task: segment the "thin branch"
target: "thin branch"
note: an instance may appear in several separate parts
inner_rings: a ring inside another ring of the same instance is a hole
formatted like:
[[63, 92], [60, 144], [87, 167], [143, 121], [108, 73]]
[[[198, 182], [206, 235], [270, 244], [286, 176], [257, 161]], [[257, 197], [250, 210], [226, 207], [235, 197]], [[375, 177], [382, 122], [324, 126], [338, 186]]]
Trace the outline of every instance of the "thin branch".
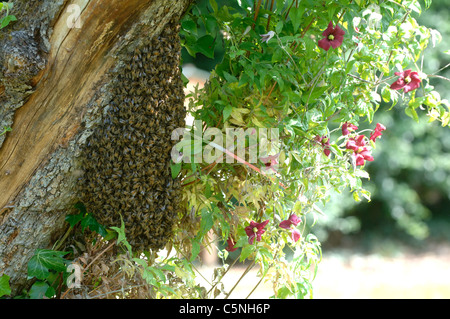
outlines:
[[[268, 18], [266, 29], [267, 33], [269, 30], [270, 23], [271, 17], [271, 13]], [[274, 10], [273, 9], [274, 1], [276, 0], [271, 0], [270, 11]]]
[[450, 66], [450, 63], [446, 65], [435, 72], [431, 74], [433, 75], [440, 72], [441, 71]]
[[428, 77], [433, 77], [441, 79], [448, 81], [450, 81], [450, 79], [443, 76], [437, 75], [435, 75], [431, 74], [433, 75], [428, 75]]
[[222, 281], [223, 278], [228, 272], [235, 264], [239, 259], [240, 257], [240, 255], [239, 255], [228, 268], [225, 272], [220, 278], [210, 289], [207, 293], [207, 295], [216, 287], [218, 283]]
[[255, 263], [254, 259], [245, 270], [244, 272], [232, 288], [228, 293], [226, 297], [223, 299], [228, 299], [228, 298], [233, 291], [246, 274], [252, 269], [255, 264]]

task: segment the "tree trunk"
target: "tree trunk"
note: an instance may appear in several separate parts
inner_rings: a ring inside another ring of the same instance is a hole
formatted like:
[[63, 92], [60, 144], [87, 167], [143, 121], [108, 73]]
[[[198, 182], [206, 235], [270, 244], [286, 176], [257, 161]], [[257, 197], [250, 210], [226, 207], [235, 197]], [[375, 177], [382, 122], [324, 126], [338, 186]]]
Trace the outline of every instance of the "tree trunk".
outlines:
[[[104, 224], [117, 224], [123, 217], [132, 242], [139, 248], [160, 248], [165, 244], [161, 237], [170, 235], [178, 188], [177, 183], [172, 182], [169, 169], [171, 144], [170, 129], [184, 125], [183, 93], [179, 69], [179, 47], [177, 29], [179, 19], [192, 0], [130, 0], [125, 2], [117, 0], [32, 0], [15, 0], [12, 13], [19, 19], [0, 32], [0, 129], [9, 125], [13, 130], [0, 137], [0, 274], [9, 274], [13, 296], [26, 286], [27, 263], [37, 248], [49, 248], [63, 231], [65, 214], [72, 212], [74, 203], [81, 199]], [[132, 226], [140, 223], [150, 224], [150, 228]], [[147, 181], [157, 179], [152, 185]]]

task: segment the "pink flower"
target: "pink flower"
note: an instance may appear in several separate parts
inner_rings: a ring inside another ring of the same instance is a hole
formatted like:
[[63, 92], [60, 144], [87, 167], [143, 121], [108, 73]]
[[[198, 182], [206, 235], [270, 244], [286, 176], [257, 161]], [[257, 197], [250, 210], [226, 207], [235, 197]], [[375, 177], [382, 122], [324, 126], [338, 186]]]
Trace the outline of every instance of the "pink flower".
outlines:
[[227, 244], [228, 246], [224, 249], [230, 252], [232, 252], [238, 249], [237, 247], [234, 247], [235, 243], [233, 239], [230, 236], [227, 240]]
[[361, 151], [363, 147], [364, 148], [366, 144], [365, 137], [364, 135], [359, 135], [355, 138], [351, 138], [347, 141], [346, 148], [349, 149], [350, 149], [356, 152]]
[[365, 136], [364, 135], [360, 135], [355, 139], [356, 138], [351, 138], [347, 141], [346, 148], [354, 151], [353, 155], [355, 159], [356, 166], [359, 166], [364, 165], [365, 161], [373, 161], [374, 159], [371, 154], [371, 152], [366, 146]]
[[404, 93], [417, 89], [420, 85], [421, 81], [421, 79], [418, 73], [419, 72], [411, 72], [411, 68], [402, 72], [395, 72], [395, 76], [396, 75], [400, 77], [395, 82], [391, 84], [390, 88], [394, 90], [397, 90], [404, 89]]
[[261, 223], [257, 223], [253, 221], [250, 222], [250, 225], [245, 228], [245, 231], [248, 237], [248, 240], [249, 244], [253, 244], [254, 240], [255, 236], [256, 237], [256, 241], [261, 241], [261, 235], [265, 232], [264, 227], [268, 224], [269, 220], [267, 220]]
[[345, 32], [338, 26], [334, 27], [333, 29], [333, 24], [331, 20], [327, 28], [322, 34], [325, 38], [321, 40], [318, 42], [318, 46], [326, 51], [328, 51], [331, 45], [334, 49], [338, 47], [342, 44], [344, 38]]
[[291, 233], [291, 237], [294, 242], [296, 242], [301, 238], [301, 234], [299, 230], [297, 229], [292, 229]]
[[329, 148], [330, 142], [328, 137], [324, 136], [318, 136], [318, 134], [315, 138], [316, 141], [320, 143], [324, 149], [324, 154], [327, 156], [329, 156], [331, 152]]
[[297, 215], [293, 214], [291, 215], [290, 215], [289, 219], [285, 220], [282, 221], [279, 225], [279, 227], [286, 229], [288, 229], [292, 226], [291, 225], [297, 226], [301, 221], [301, 220]]
[[360, 166], [364, 165], [365, 162], [363, 161], [373, 161], [374, 159], [371, 155], [370, 151], [366, 148], [363, 149], [363, 150], [358, 153], [354, 153], [355, 158], [356, 166]]
[[374, 143], [376, 139], [376, 138], [380, 136], [382, 136], [382, 131], [386, 130], [386, 127], [383, 125], [377, 122], [376, 127], [374, 130], [375, 131], [371, 133], [370, 138]]
[[280, 228], [288, 229], [291, 229], [291, 234], [291, 237], [294, 242], [296, 242], [300, 239], [301, 235], [301, 233], [295, 228], [292, 229], [291, 228], [292, 225], [297, 226], [301, 221], [301, 220], [297, 215], [293, 214], [286, 220], [283, 220], [279, 225]]
[[347, 122], [343, 124], [342, 129], [342, 135], [345, 135], [343, 136], [350, 134], [350, 132], [355, 130], [359, 128], [358, 127], [350, 123]]

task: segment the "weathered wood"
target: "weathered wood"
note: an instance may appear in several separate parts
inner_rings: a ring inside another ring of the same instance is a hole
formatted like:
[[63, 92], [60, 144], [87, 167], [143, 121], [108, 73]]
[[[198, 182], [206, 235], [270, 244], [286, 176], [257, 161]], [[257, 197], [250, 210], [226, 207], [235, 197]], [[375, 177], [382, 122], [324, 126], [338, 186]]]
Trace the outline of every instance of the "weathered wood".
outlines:
[[[0, 77], [4, 79], [0, 85], [0, 125], [12, 125], [12, 132], [8, 133], [0, 149], [0, 274], [6, 273], [10, 276], [14, 295], [19, 293], [26, 281], [26, 264], [36, 248], [49, 247], [56, 236], [61, 233], [65, 214], [69, 212], [74, 202], [73, 190], [80, 173], [78, 158], [83, 144], [99, 121], [103, 105], [110, 95], [111, 87], [110, 70], [121, 64], [121, 58], [136, 46], [142, 38], [158, 34], [171, 19], [178, 17], [184, 12], [191, 1], [141, 0], [131, 0], [124, 3], [118, 0], [36, 1], [16, 1], [14, 13], [20, 22], [10, 27], [10, 39], [20, 34], [20, 40], [8, 40], [7, 35], [0, 38], [8, 43], [0, 47]], [[68, 22], [74, 13], [67, 10], [74, 3], [82, 10], [79, 19], [82, 28], [70, 28]], [[25, 42], [25, 47], [19, 48]]]

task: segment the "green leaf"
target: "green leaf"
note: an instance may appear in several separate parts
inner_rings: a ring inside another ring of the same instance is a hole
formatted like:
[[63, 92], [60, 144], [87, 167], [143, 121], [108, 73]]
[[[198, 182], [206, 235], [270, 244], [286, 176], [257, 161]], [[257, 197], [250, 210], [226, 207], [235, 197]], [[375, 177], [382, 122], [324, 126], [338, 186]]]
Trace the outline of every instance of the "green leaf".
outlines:
[[181, 170], [182, 165], [181, 161], [180, 163], [172, 164], [171, 167], [171, 174], [173, 179], [175, 179], [178, 175]]
[[214, 12], [217, 13], [218, 11], [218, 5], [216, 1], [214, 0], [209, 0], [209, 2]]
[[294, 32], [297, 32], [302, 21], [302, 18], [301, 20], [304, 10], [305, 9], [301, 6], [297, 7], [293, 6], [289, 12], [289, 17], [290, 17], [294, 28]]
[[214, 223], [213, 219], [213, 215], [212, 212], [207, 209], [203, 209], [202, 212], [201, 216], [200, 229], [199, 233], [200, 237], [202, 237], [212, 228]]
[[232, 112], [232, 105], [228, 104], [229, 105], [226, 105], [223, 111], [223, 122], [226, 122], [227, 120], [230, 116]]
[[215, 42], [214, 38], [210, 35], [205, 35], [198, 39], [196, 44], [195, 47], [196, 51], [201, 53], [207, 57], [212, 59], [213, 57], [214, 59], [214, 46], [215, 48], [214, 42]]
[[81, 213], [78, 214], [68, 215], [65, 217], [65, 219], [69, 224], [72, 228], [82, 220], [83, 216], [83, 214]]
[[242, 252], [241, 250], [240, 261], [241, 261], [245, 260], [249, 255], [255, 251], [256, 247], [255, 245], [248, 245], [244, 247], [243, 246]]
[[125, 226], [122, 217], [121, 218], [121, 226], [120, 228], [116, 227], [109, 227], [113, 230], [117, 232], [118, 236], [117, 240], [117, 244], [121, 244], [122, 243], [127, 249], [131, 257], [132, 253], [132, 248], [131, 246], [126, 239], [125, 230]]
[[284, 286], [280, 288], [279, 288], [277, 292], [277, 298], [284, 299], [285, 299], [290, 295], [292, 295], [292, 293], [288, 287]]
[[190, 20], [184, 20], [181, 24], [182, 29], [185, 31], [195, 35], [196, 33], [197, 35], [197, 25], [194, 21]]
[[278, 34], [280, 34], [282, 30], [284, 25], [283, 21], [279, 21], [276, 26], [275, 31]]
[[31, 288], [30, 287], [29, 294], [31, 299], [43, 299], [44, 296], [46, 296], [47, 290], [48, 290], [50, 286], [45, 282], [41, 281], [36, 281]]
[[92, 214], [87, 214], [81, 221], [82, 231], [84, 232], [85, 229], [88, 228], [92, 231], [96, 232], [102, 236], [104, 238], [107, 234], [106, 229], [100, 224], [97, 221], [93, 216]]
[[17, 20], [15, 16], [13, 15], [9, 15], [7, 16], [2, 19], [1, 20], [0, 29], [1, 29], [7, 26], [10, 22], [15, 21]]
[[161, 270], [157, 268], [152, 267], [150, 268], [153, 273], [159, 278], [160, 282], [165, 282], [166, 280], [165, 274]]
[[28, 277], [36, 277], [37, 279], [44, 280], [49, 276], [49, 270], [54, 270], [58, 272], [63, 272], [67, 269], [67, 264], [71, 262], [62, 257], [69, 252], [64, 252], [45, 249], [37, 249], [34, 256], [30, 260], [28, 263]]
[[405, 109], [406, 116], [407, 115], [412, 118], [417, 122], [419, 122], [419, 120], [418, 115], [416, 111], [413, 107], [409, 106]]
[[8, 275], [4, 274], [0, 277], [0, 297], [11, 294], [11, 289], [9, 283], [10, 278]]
[[86, 208], [85, 205], [81, 202], [79, 202], [77, 203], [73, 206], [81, 212], [79, 213], [86, 214], [87, 210], [86, 212]]
[[383, 87], [381, 94], [382, 92], [382, 98], [384, 102], [388, 103], [391, 99], [391, 90], [388, 86], [384, 86], [386, 87]]
[[197, 238], [196, 238], [192, 240], [192, 245], [191, 256], [190, 261], [192, 261], [196, 259], [200, 251], [201, 246]]

